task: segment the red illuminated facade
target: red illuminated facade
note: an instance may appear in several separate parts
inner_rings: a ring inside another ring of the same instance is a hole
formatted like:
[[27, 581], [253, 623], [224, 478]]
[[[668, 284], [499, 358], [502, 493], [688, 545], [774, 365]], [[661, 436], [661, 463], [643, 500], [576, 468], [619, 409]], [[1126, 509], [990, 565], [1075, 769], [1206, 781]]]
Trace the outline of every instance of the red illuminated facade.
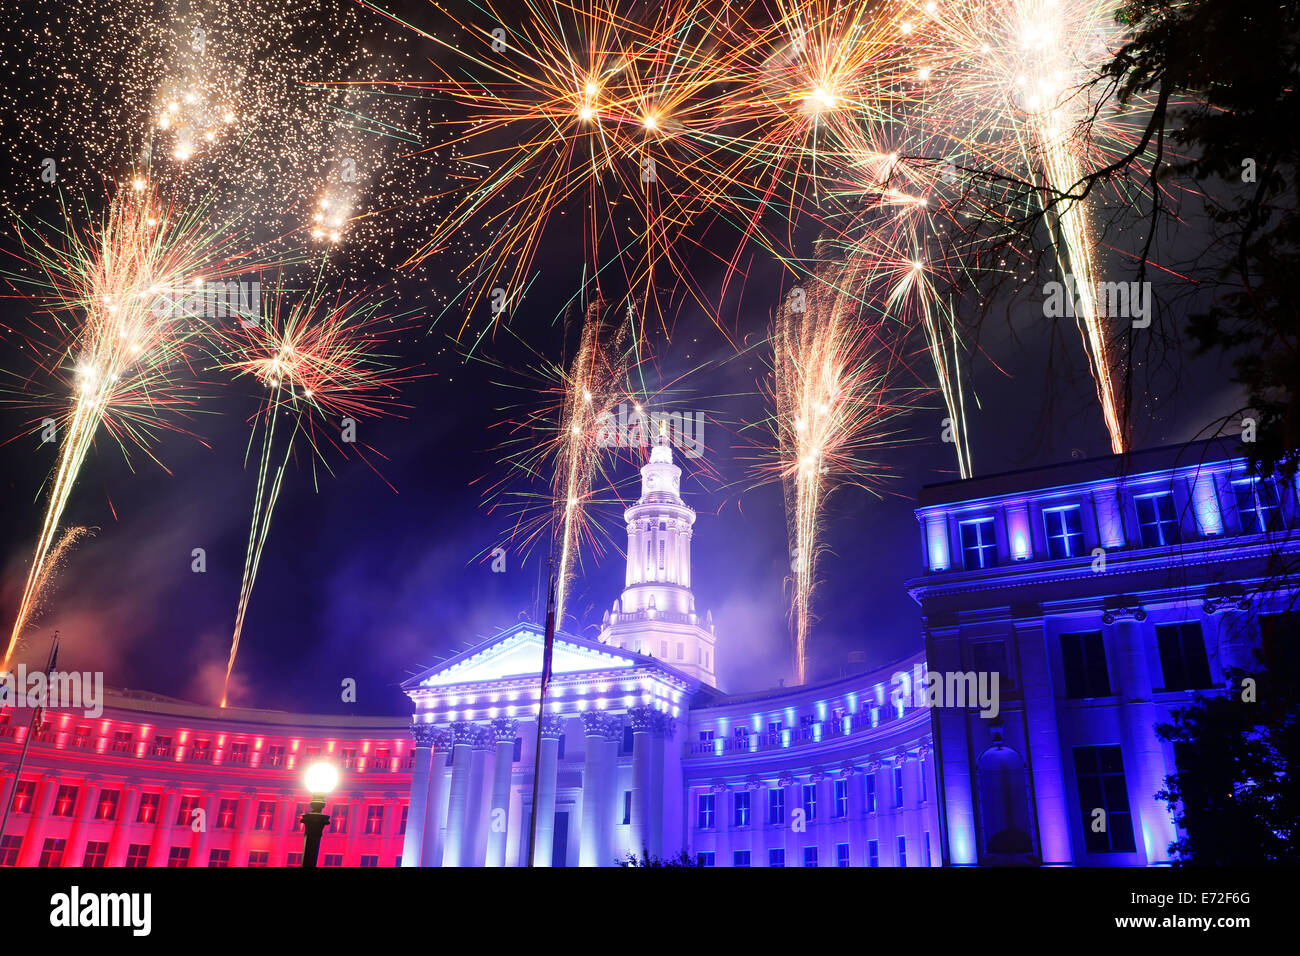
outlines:
[[0, 801], [16, 786], [13, 808], [0, 843], [0, 866], [283, 866], [300, 864], [304, 835], [299, 821], [309, 802], [302, 778], [309, 761], [329, 759], [341, 770], [341, 782], [326, 806], [332, 821], [322, 840], [319, 863], [328, 866], [396, 866], [402, 855], [413, 748], [406, 721], [392, 718], [316, 716], [236, 708], [220, 710], [152, 695], [108, 692], [102, 715], [93, 720], [77, 712], [50, 711], [32, 742], [19, 780], [14, 774], [32, 711], [0, 709]]

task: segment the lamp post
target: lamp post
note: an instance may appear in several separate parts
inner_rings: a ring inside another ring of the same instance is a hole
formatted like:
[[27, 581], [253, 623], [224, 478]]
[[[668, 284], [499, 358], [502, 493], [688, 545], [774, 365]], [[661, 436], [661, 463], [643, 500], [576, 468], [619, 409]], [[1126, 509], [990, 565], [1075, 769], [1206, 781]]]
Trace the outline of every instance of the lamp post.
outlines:
[[311, 765], [306, 772], [305, 781], [308, 790], [311, 794], [310, 810], [301, 817], [305, 832], [304, 850], [301, 866], [315, 868], [323, 832], [329, 821], [329, 815], [323, 812], [328, 794], [334, 790], [338, 783], [339, 775], [337, 769], [330, 763], [322, 761]]

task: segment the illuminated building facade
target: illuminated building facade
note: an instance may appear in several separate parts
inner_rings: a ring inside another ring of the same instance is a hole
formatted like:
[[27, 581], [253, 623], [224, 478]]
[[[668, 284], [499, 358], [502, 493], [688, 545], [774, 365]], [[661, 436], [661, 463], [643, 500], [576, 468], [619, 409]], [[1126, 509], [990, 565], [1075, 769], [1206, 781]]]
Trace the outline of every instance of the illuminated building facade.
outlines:
[[[1229, 451], [1206, 444], [927, 487], [917, 507], [926, 571], [908, 585], [921, 608], [925, 650], [893, 666], [813, 685], [728, 696], [715, 686], [713, 621], [697, 616], [690, 586], [689, 546], [694, 514], [682, 503], [671, 453], [660, 444], [643, 471], [642, 497], [627, 511], [629, 542], [626, 587], [595, 640], [558, 633], [534, 776], [542, 628], [522, 623], [406, 681], [412, 719], [325, 717], [203, 707], [142, 695], [112, 697], [100, 719], [53, 711], [31, 749], [0, 851], [3, 865], [293, 865], [302, 849], [303, 768], [319, 756], [335, 761], [343, 773], [320, 854], [324, 866], [516, 866], [526, 864], [536, 787], [535, 865], [610, 865], [630, 852], [669, 857], [684, 849], [710, 866], [900, 866], [1019, 864], [1147, 865], [1165, 863], [1175, 833], [1166, 807], [1153, 796], [1178, 764], [1153, 727], [1197, 693], [1223, 693], [1225, 668], [1250, 665], [1260, 630], [1274, 628], [1291, 592], [1269, 576], [1274, 561], [1297, 550], [1295, 489], [1251, 477]], [[0, 795], [8, 793], [27, 718], [0, 713]]]

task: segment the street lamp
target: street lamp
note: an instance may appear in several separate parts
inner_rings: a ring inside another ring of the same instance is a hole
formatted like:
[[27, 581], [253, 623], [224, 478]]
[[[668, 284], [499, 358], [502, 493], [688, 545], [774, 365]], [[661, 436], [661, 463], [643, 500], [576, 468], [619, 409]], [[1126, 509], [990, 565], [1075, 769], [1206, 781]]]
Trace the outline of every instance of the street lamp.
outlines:
[[338, 783], [339, 773], [332, 763], [322, 761], [312, 765], [307, 769], [305, 777], [306, 787], [312, 796], [309, 810], [301, 818], [305, 832], [305, 839], [302, 866], [313, 868], [317, 867], [317, 859], [321, 840], [324, 829], [329, 822], [329, 816], [323, 812], [328, 794], [334, 790]]

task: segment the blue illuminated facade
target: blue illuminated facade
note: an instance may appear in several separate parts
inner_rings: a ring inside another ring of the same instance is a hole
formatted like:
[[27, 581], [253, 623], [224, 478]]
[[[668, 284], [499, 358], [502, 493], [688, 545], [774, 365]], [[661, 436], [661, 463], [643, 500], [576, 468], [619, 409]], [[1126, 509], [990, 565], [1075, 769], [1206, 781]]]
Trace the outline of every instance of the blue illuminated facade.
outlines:
[[936, 672], [1000, 671], [1000, 715], [990, 720], [967, 708], [934, 708], [934, 746], [941, 791], [944, 861], [954, 865], [1028, 863], [1102, 865], [1148, 865], [1169, 863], [1168, 844], [1177, 837], [1167, 805], [1154, 796], [1178, 765], [1172, 747], [1156, 738], [1155, 726], [1199, 694], [1225, 693], [1228, 667], [1252, 668], [1261, 625], [1287, 609], [1295, 594], [1272, 573], [1277, 561], [1299, 551], [1295, 486], [1252, 476], [1226, 443], [1209, 442], [934, 486], [923, 490], [917, 511], [928, 572], [908, 585], [921, 607], [927, 665]]

